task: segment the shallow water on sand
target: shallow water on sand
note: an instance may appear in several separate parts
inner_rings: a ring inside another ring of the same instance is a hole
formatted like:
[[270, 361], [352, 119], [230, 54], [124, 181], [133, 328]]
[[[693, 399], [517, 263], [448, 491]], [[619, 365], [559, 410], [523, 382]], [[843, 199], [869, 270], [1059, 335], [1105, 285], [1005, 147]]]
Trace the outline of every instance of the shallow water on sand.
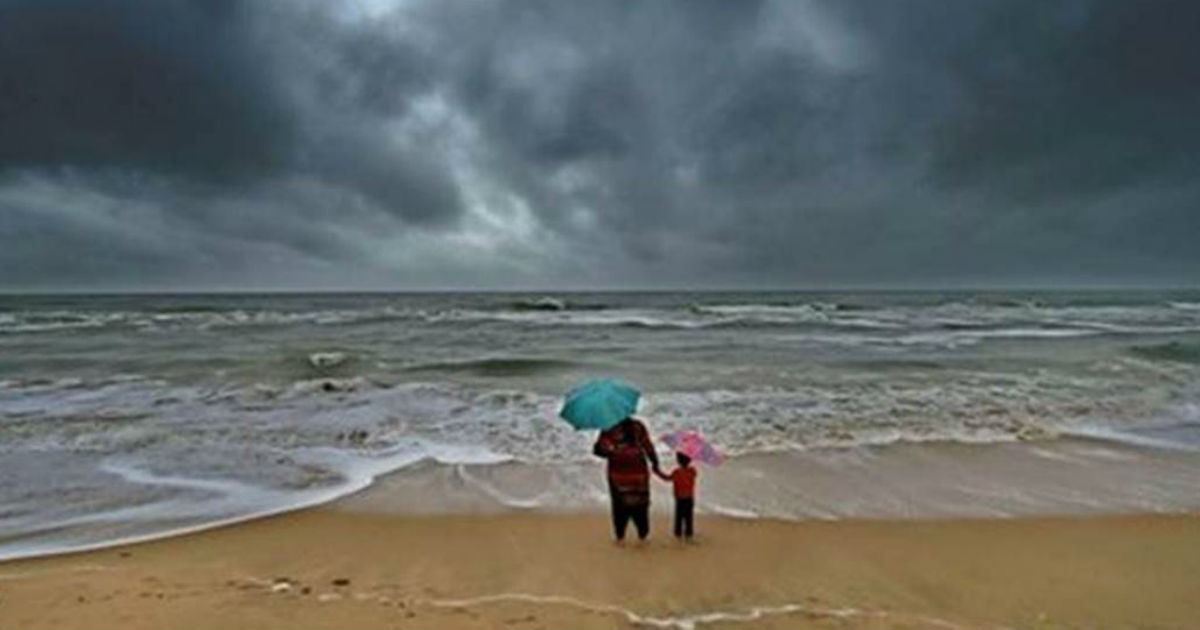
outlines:
[[590, 455], [590, 435], [575, 433], [555, 418], [561, 393], [584, 377], [619, 375], [644, 388], [641, 412], [656, 434], [683, 427], [698, 428], [734, 457], [725, 468], [702, 471], [700, 509], [739, 515], [796, 518], [979, 516], [1195, 509], [1200, 450], [1200, 293], [1196, 292], [930, 293], [743, 293], [99, 296], [0, 296], [0, 558], [159, 533], [328, 501], [364, 487], [385, 472], [398, 500], [372, 504], [390, 510], [563, 509], [603, 505], [602, 474]]

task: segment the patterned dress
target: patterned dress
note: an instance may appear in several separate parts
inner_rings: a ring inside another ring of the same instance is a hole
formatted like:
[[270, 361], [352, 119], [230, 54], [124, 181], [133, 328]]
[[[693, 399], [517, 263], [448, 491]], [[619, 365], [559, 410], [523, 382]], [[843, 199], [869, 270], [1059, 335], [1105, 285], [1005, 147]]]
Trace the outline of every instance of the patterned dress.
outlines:
[[614, 503], [626, 507], [649, 506], [650, 498], [649, 480], [650, 470], [647, 461], [657, 466], [657, 456], [645, 425], [640, 421], [629, 418], [600, 434], [594, 449], [597, 455], [607, 458], [607, 476]]

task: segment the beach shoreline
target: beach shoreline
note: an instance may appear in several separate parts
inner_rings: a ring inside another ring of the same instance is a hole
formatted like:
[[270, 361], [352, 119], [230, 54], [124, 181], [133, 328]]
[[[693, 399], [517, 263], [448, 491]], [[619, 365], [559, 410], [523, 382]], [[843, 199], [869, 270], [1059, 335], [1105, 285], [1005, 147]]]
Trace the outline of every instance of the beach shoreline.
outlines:
[[333, 504], [173, 538], [93, 551], [0, 563], [0, 626], [42, 628], [286, 627], [291, 628], [376, 627], [675, 627], [1188, 627], [1200, 624], [1200, 608], [1189, 595], [1200, 590], [1200, 519], [1195, 514], [968, 520], [795, 522], [706, 516], [698, 519], [698, 543], [686, 546], [670, 538], [666, 516], [656, 514], [649, 543], [612, 544], [605, 514], [527, 512], [463, 515], [404, 515], [372, 513]]
[[[701, 473], [698, 513], [800, 520], [1011, 517], [1200, 511], [1194, 480], [1200, 477], [1200, 312], [1197, 292], [1055, 293], [925, 291], [913, 293], [691, 293], [376, 295], [9, 296], [0, 321], [0, 397], [0, 559], [163, 535], [325, 503], [353, 494], [375, 502], [366, 508], [395, 514], [600, 509], [609, 501], [600, 459], [591, 456], [594, 434], [573, 430], [559, 418], [563, 393], [587, 379], [618, 375], [644, 392], [637, 411], [654, 435], [696, 429], [729, 458], [723, 467]], [[664, 486], [656, 483], [655, 509], [670, 509]], [[560, 301], [561, 310], [529, 309], [548, 298]]]

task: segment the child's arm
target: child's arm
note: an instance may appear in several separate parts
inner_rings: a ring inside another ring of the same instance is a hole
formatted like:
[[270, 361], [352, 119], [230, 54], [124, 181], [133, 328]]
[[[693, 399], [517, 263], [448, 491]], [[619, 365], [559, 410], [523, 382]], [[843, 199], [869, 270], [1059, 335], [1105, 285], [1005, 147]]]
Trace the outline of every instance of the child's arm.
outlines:
[[655, 467], [653, 470], [654, 474], [664, 481], [670, 482], [672, 479], [672, 475], [664, 473], [659, 468]]

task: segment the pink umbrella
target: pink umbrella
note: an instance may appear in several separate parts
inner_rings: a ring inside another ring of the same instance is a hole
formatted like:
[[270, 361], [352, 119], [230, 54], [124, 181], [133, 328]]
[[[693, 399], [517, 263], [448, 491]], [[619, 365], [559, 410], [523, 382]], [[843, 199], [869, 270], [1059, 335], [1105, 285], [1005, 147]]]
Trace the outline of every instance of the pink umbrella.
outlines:
[[725, 458], [696, 431], [691, 430], [673, 432], [662, 436], [661, 440], [675, 451], [687, 455], [692, 459], [713, 466], [719, 466]]

